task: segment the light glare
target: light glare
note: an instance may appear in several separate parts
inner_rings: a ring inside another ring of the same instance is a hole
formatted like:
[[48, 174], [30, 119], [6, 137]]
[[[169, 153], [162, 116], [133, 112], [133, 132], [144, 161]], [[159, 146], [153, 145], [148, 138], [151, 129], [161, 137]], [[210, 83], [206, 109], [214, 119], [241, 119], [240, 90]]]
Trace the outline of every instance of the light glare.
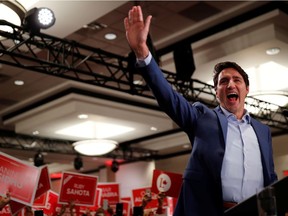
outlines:
[[118, 136], [116, 135], [121, 135], [129, 132], [135, 130], [135, 129], [130, 127], [112, 124], [100, 122], [86, 121], [85, 122], [67, 127], [62, 129], [55, 132], [56, 134], [60, 134], [68, 136], [72, 136], [81, 138], [92, 139], [103, 139]]
[[46, 26], [50, 25], [53, 21], [54, 17], [52, 11], [46, 8], [41, 8], [43, 9], [40, 9], [38, 13], [38, 17], [37, 17], [39, 21], [41, 24]]

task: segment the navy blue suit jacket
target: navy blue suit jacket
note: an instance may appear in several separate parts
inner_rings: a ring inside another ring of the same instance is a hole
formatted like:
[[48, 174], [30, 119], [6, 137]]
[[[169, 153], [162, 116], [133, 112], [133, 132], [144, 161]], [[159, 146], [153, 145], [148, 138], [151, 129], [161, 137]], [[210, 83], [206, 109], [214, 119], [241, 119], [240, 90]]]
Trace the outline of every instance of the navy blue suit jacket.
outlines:
[[[223, 158], [225, 150], [225, 143], [227, 132], [228, 123], [226, 118], [219, 107], [211, 109], [199, 102], [194, 103], [190, 103], [178, 93], [173, 90], [171, 86], [164, 77], [160, 69], [153, 58], [151, 62], [148, 66], [139, 68], [145, 80], [148, 84], [157, 100], [159, 105], [178, 125], [181, 128], [186, 132], [193, 147], [188, 163], [183, 176], [183, 182], [177, 205], [174, 214], [176, 216], [214, 216], [223, 215], [224, 210], [223, 205], [221, 179], [221, 170]], [[264, 180], [264, 187], [277, 180], [277, 176], [274, 170], [272, 151], [271, 135], [269, 127], [252, 118], [251, 124], [254, 129], [257, 136], [260, 147], [262, 161]]]

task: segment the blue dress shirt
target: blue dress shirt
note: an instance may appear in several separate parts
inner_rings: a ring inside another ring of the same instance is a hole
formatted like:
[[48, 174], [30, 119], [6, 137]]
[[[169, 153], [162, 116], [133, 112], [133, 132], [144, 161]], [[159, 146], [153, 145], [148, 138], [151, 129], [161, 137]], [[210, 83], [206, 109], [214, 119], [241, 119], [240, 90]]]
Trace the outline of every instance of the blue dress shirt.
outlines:
[[259, 189], [263, 188], [264, 183], [260, 149], [256, 135], [250, 123], [251, 121], [250, 115], [246, 112], [242, 119], [238, 120], [235, 115], [229, 112], [222, 107], [221, 108], [228, 121], [228, 126], [226, 144], [221, 173], [223, 196], [223, 200], [228, 201], [240, 202], [256, 193]]

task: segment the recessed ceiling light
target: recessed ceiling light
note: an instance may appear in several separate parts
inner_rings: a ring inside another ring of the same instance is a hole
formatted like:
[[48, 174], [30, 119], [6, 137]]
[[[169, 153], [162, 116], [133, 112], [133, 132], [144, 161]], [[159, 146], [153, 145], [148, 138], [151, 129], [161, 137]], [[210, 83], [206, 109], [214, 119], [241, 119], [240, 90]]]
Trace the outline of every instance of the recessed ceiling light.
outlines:
[[24, 85], [24, 81], [22, 80], [16, 80], [15, 79], [14, 84], [19, 86]]
[[38, 135], [39, 133], [39, 131], [35, 130], [37, 131], [33, 131], [32, 134], [34, 135]]
[[107, 33], [106, 35], [105, 33], [105, 37], [104, 35], [105, 39], [110, 40], [115, 40], [117, 37], [117, 35], [113, 33]]
[[280, 53], [280, 48], [276, 47], [272, 47], [274, 48], [270, 48], [266, 50], [266, 54], [269, 55], [276, 55]]
[[183, 148], [188, 149], [186, 148], [190, 148], [190, 144], [185, 144], [184, 143]]
[[155, 127], [150, 127], [150, 130], [152, 131], [156, 131], [159, 130]]
[[143, 81], [141, 80], [134, 80], [133, 83], [135, 85], [143, 85]]
[[88, 115], [86, 114], [82, 114], [78, 115], [78, 118], [81, 119], [87, 119], [88, 117]]

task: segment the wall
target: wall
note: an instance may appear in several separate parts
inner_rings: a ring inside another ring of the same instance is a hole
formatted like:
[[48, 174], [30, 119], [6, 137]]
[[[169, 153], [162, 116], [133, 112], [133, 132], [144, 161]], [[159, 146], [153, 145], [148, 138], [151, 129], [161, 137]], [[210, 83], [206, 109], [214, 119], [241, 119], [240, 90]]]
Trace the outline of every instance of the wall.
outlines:
[[278, 176], [278, 179], [282, 179], [284, 177], [283, 172], [284, 170], [288, 170], [288, 145], [287, 141], [288, 139], [288, 135], [284, 135], [275, 137], [272, 138], [273, 146], [274, 158], [274, 162], [275, 170]]
[[186, 167], [186, 165], [188, 161], [190, 154], [186, 154], [186, 155], [179, 156], [167, 159], [161, 160], [155, 162], [156, 169], [162, 170], [164, 171], [176, 173], [183, 174]]
[[154, 161], [149, 161], [151, 162], [138, 162], [121, 165], [119, 166], [119, 170], [117, 171], [115, 175], [115, 179], [120, 185], [120, 197], [124, 197], [131, 196], [131, 193], [132, 189], [151, 186], [153, 170], [155, 169], [155, 165]]

